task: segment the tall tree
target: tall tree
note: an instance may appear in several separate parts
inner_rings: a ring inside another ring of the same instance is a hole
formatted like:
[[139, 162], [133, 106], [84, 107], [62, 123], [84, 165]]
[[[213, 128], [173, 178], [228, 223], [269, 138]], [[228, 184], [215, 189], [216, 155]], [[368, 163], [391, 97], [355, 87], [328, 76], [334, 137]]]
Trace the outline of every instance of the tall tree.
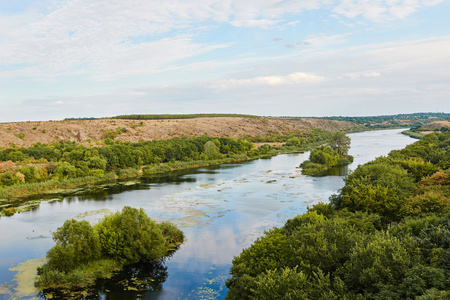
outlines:
[[345, 133], [339, 131], [335, 131], [334, 133], [333, 131], [330, 137], [329, 144], [337, 154], [342, 155], [347, 155], [350, 148], [350, 143], [351, 141], [349, 137], [345, 135]]

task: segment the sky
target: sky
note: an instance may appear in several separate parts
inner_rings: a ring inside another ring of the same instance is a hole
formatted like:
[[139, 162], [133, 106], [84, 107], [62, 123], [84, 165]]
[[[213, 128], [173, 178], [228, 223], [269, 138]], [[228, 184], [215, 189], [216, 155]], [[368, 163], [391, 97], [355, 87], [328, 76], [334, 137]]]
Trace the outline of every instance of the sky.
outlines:
[[60, 120], [65, 118], [104, 117], [127, 114], [233, 113], [267, 116], [366, 116], [421, 112], [450, 112], [450, 0], [143, 0], [0, 0], [0, 122]]

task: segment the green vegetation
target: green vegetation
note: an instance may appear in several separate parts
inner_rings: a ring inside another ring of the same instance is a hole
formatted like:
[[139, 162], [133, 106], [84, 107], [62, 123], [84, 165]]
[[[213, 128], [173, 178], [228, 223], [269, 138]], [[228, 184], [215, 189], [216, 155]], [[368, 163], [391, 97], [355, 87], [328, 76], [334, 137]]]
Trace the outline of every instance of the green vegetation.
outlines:
[[90, 117], [82, 117], [80, 118], [66, 118], [63, 120], [68, 121], [86, 120], [96, 120], [100, 118]]
[[105, 216], [98, 224], [92, 226], [86, 221], [69, 220], [53, 234], [53, 238], [56, 243], [47, 253], [47, 262], [38, 269], [38, 274], [35, 283], [44, 293], [49, 290], [65, 290], [84, 289], [92, 285], [99, 279], [111, 277], [125, 266], [130, 264], [154, 262], [159, 261], [184, 241], [184, 234], [174, 225], [167, 222], [157, 224], [147, 216], [143, 210], [129, 207], [124, 207], [122, 211], [114, 214]]
[[422, 133], [410, 130], [406, 130], [401, 133], [408, 136], [409, 136], [416, 139], [420, 139], [425, 135], [423, 134]]
[[345, 121], [363, 125], [369, 129], [397, 128], [402, 127], [420, 126], [424, 124], [436, 121], [450, 120], [450, 113], [414, 113], [412, 114], [400, 114], [394, 115], [374, 116], [352, 117], [335, 116], [331, 117], [325, 117], [321, 119]]
[[152, 120], [175, 119], [189, 119], [205, 117], [234, 117], [257, 118], [262, 118], [258, 116], [239, 114], [145, 114], [139, 115], [141, 114], [134, 115], [121, 115], [110, 118], [113, 119], [118, 119], [141, 120]]
[[[265, 137], [249, 137], [244, 139], [224, 138], [216, 138], [207, 136], [143, 142], [136, 143], [116, 141], [109, 137], [105, 138], [101, 147], [89, 147], [73, 142], [65, 142], [53, 143], [49, 145], [38, 143], [28, 148], [8, 148], [0, 151], [0, 200], [0, 216], [8, 216], [23, 210], [29, 210], [36, 206], [35, 201], [29, 204], [10, 200], [33, 195], [39, 195], [114, 181], [136, 179], [142, 176], [150, 176], [167, 173], [172, 171], [226, 163], [232, 163], [275, 155], [282, 152], [297, 152], [313, 146], [325, 143], [330, 137], [330, 133], [319, 130], [314, 130], [307, 134], [300, 132], [284, 136], [274, 132], [270, 135]], [[262, 145], [259, 149], [255, 149], [251, 141], [266, 142], [286, 142], [283, 146], [276, 148], [266, 144]], [[114, 131], [106, 132], [114, 137], [128, 129], [119, 127]]]
[[[436, 132], [445, 132], [450, 131], [450, 127], [449, 126], [447, 122], [447, 124], [439, 122], [435, 122], [437, 123], [432, 123], [427, 125], [426, 123], [417, 123], [408, 130], [402, 132], [403, 134], [419, 139], [423, 137], [426, 133], [431, 131]], [[447, 125], [445, 126], [440, 126], [442, 125]], [[439, 121], [437, 120], [432, 120], [435, 121]]]
[[[248, 157], [256, 157], [261, 154], [267, 154], [269, 149], [257, 150], [252, 150], [253, 144], [243, 139], [221, 138], [211, 138], [207, 136], [193, 138], [186, 138], [135, 143], [111, 141], [99, 148], [88, 148], [74, 142], [63, 142], [47, 145], [38, 143], [29, 148], [11, 148], [0, 151], [0, 193], [0, 198], [4, 199], [29, 194], [30, 191], [37, 191], [41, 188], [44, 193], [48, 188], [49, 184], [63, 188], [66, 182], [76, 179], [95, 177], [100, 181], [122, 178], [138, 177], [142, 165], [158, 167], [165, 163], [171, 171], [175, 162], [191, 163], [197, 161], [211, 160], [231, 157], [245, 153]], [[214, 144], [215, 149], [207, 146], [209, 141]], [[122, 132], [124, 127], [117, 130]]]
[[419, 141], [400, 150], [394, 150], [386, 157], [382, 157], [359, 167], [345, 179], [345, 185], [338, 195], [333, 195], [329, 204], [320, 203], [308, 209], [307, 213], [288, 220], [283, 227], [269, 230], [251, 246], [234, 259], [230, 272], [232, 276], [226, 283], [229, 290], [225, 299], [446, 299], [450, 297], [450, 132], [429, 134]]
[[347, 153], [350, 147], [350, 138], [342, 132], [337, 131], [330, 134], [328, 142], [328, 145], [323, 145], [312, 150], [309, 157], [309, 160], [304, 161], [300, 166], [302, 169], [302, 174], [313, 176], [322, 176], [326, 175], [331, 167], [342, 166], [349, 164], [353, 161], [353, 157]]

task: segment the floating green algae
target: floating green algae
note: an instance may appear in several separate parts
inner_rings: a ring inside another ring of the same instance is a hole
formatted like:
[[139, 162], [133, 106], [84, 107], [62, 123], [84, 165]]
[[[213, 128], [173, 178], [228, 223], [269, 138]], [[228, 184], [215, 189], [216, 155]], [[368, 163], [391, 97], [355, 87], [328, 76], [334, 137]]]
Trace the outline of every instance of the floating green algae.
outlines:
[[44, 256], [43, 258], [33, 259], [28, 260], [22, 263], [20, 263], [16, 266], [9, 269], [11, 271], [19, 272], [14, 276], [14, 282], [16, 283], [12, 288], [11, 299], [14, 299], [26, 297], [31, 297], [31, 299], [37, 299], [37, 295], [39, 291], [34, 285], [34, 281], [37, 273], [37, 268], [43, 265], [45, 261]]

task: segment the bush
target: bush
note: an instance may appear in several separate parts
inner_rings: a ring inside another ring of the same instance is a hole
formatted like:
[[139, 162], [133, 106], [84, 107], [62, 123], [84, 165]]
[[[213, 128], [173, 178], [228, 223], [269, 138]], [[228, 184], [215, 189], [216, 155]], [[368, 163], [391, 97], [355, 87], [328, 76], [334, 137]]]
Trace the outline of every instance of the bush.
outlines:
[[169, 222], [163, 222], [158, 224], [164, 238], [165, 238], [167, 247], [170, 249], [176, 248], [179, 245], [184, 242], [184, 233], [175, 225]]
[[303, 175], [316, 176], [323, 176], [327, 175], [329, 168], [329, 167], [323, 164], [320, 164], [312, 162], [307, 160], [303, 162], [300, 166], [302, 169], [302, 173]]
[[122, 211], [114, 214], [105, 216], [100, 222], [93, 227], [86, 221], [67, 220], [53, 235], [56, 245], [47, 252], [47, 263], [38, 269], [38, 277], [35, 284], [42, 289], [62, 287], [69, 288], [91, 285], [99, 278], [110, 277], [113, 271], [120, 269], [125, 264], [155, 261], [163, 257], [184, 241], [184, 234], [174, 225], [167, 222], [158, 225], [147, 216], [143, 210], [129, 207], [124, 207]]
[[53, 239], [57, 244], [47, 252], [48, 264], [53, 269], [66, 272], [81, 264], [83, 264], [100, 258], [100, 242], [98, 234], [87, 221], [77, 221], [73, 219], [65, 222], [63, 226], [57, 229], [57, 231], [53, 233]]
[[126, 169], [120, 169], [117, 173], [119, 179], [124, 179], [135, 178], [139, 177], [139, 170], [132, 168], [128, 168]]
[[141, 261], [147, 261], [156, 259], [162, 257], [167, 253], [166, 242], [158, 225], [148, 217], [142, 209], [137, 209], [129, 207], [124, 207], [122, 211], [114, 214], [105, 216], [95, 227], [99, 235], [103, 253], [108, 257], [114, 258], [124, 263], [135, 263]]

